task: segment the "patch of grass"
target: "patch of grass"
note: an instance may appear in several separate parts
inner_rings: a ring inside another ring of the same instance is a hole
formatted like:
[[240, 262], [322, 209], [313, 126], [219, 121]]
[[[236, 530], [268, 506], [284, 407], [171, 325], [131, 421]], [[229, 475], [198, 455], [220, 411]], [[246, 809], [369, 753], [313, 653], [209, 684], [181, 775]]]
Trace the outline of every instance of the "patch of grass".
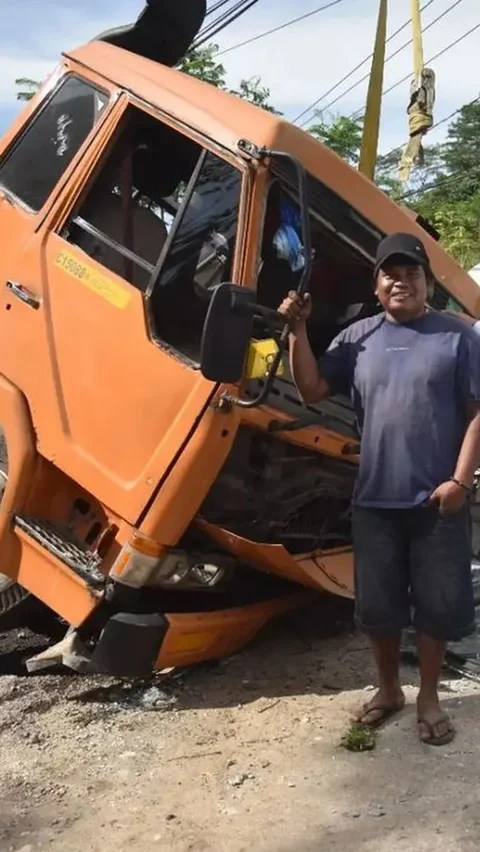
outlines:
[[363, 752], [375, 749], [377, 738], [377, 731], [368, 725], [360, 723], [352, 723], [342, 736], [340, 742], [340, 746], [350, 751], [357, 752]]

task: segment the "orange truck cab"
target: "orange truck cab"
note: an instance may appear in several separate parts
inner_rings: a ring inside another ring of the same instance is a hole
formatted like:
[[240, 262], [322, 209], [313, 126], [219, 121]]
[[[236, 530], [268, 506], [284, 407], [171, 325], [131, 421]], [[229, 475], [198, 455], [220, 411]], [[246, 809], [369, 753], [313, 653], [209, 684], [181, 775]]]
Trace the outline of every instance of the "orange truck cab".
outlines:
[[26, 597], [39, 599], [65, 622], [65, 639], [27, 663], [30, 670], [60, 661], [77, 669], [130, 676], [225, 655], [242, 646], [272, 617], [323, 591], [353, 597], [350, 502], [360, 446], [349, 399], [336, 396], [315, 407], [301, 404], [289, 374], [284, 333], [275, 310], [288, 290], [309, 287], [315, 308], [308, 328], [314, 350], [320, 355], [341, 326], [378, 311], [371, 284], [374, 249], [384, 234], [400, 229], [417, 233], [426, 241], [436, 279], [433, 308], [455, 305], [479, 317], [478, 287], [439, 246], [437, 236], [309, 135], [280, 118], [173, 69], [204, 21], [205, 2], [151, 1], [135, 25], [108, 33], [68, 54], [0, 142], [0, 597], [2, 614], [10, 616]]

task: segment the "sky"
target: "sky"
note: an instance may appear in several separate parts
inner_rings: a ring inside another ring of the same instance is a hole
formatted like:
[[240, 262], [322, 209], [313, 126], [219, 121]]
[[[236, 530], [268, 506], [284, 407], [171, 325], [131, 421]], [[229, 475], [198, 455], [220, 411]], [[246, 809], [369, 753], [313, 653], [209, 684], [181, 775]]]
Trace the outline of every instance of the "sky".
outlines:
[[[258, 75], [270, 90], [272, 102], [290, 121], [369, 55], [373, 46], [379, 0], [342, 0], [336, 6], [249, 45], [227, 52], [220, 58], [227, 70], [227, 82], [234, 88], [242, 78]], [[55, 67], [62, 51], [89, 40], [103, 30], [135, 19], [143, 6], [142, 0], [45, 0], [2, 0], [2, 25], [0, 31], [0, 134], [22, 106], [16, 100], [15, 78], [44, 79]], [[475, 70], [480, 47], [480, 28], [432, 64], [437, 76], [435, 120], [440, 120], [480, 94], [480, 85]], [[220, 51], [326, 4], [327, 0], [259, 0], [256, 6], [217, 37]], [[480, 22], [480, 0], [458, 0], [458, 5], [424, 34], [425, 61]], [[379, 151], [383, 153], [406, 142], [407, 133], [406, 110], [409, 94], [409, 83], [405, 82], [384, 98]], [[410, 45], [386, 64], [384, 87], [388, 87], [413, 70], [412, 49]], [[342, 97], [324, 114], [324, 118], [341, 114], [349, 115], [365, 104], [367, 82]], [[409, 18], [411, 0], [390, 0], [388, 30], [391, 34]], [[434, 0], [422, 17], [424, 28], [457, 0]], [[369, 70], [369, 64], [365, 64], [357, 73], [318, 105], [323, 108]], [[387, 46], [387, 55], [409, 40], [410, 30], [406, 29]], [[440, 142], [445, 136], [448, 123], [429, 134], [428, 142]]]

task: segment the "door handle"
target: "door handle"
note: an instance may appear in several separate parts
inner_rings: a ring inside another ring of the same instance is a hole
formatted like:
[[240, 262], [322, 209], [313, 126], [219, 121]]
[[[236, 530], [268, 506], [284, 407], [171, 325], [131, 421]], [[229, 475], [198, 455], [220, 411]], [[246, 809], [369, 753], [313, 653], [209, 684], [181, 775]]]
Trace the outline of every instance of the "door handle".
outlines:
[[7, 289], [14, 295], [34, 310], [38, 310], [41, 304], [41, 300], [24, 287], [18, 283], [7, 279], [6, 285]]

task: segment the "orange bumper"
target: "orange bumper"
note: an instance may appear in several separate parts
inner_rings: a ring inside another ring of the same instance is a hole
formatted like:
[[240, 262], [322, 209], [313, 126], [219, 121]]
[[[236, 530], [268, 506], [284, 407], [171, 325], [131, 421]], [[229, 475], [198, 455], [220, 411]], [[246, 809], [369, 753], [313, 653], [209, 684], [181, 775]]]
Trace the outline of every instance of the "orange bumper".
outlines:
[[315, 596], [312, 592], [303, 590], [259, 603], [230, 609], [204, 613], [184, 613], [166, 614], [166, 619], [169, 625], [154, 668], [159, 669], [173, 667], [186, 666], [231, 655], [249, 643], [260, 630], [272, 619], [284, 613], [312, 602]]

